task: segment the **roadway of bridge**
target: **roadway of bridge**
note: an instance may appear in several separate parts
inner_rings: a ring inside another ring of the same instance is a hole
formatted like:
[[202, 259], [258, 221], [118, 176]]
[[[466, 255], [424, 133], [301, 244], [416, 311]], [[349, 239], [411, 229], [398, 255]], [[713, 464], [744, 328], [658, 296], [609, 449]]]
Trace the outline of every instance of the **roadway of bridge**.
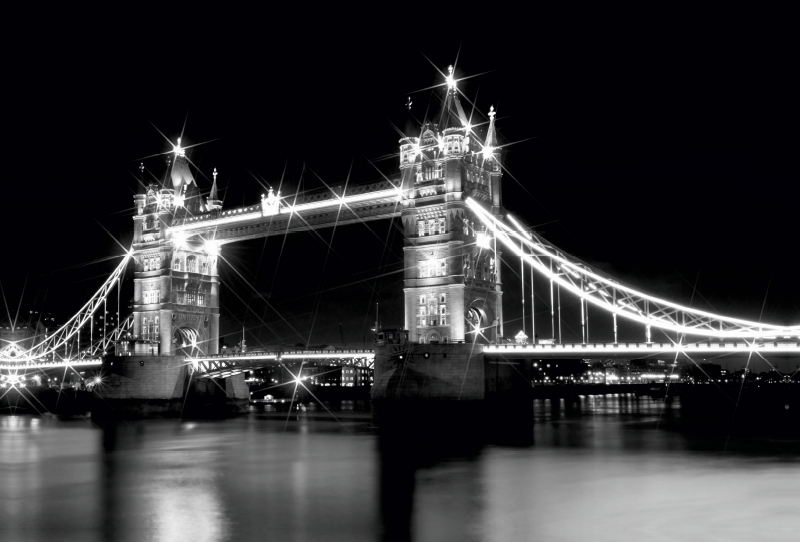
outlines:
[[33, 360], [31, 361], [9, 362], [0, 363], [0, 370], [10, 370], [14, 371], [32, 369], [51, 369], [69, 367], [100, 367], [102, 364], [102, 359], [98, 358], [90, 359], [66, 360], [44, 361]]
[[800, 359], [800, 342], [756, 342], [751, 343], [741, 342], [680, 344], [674, 343], [570, 343], [523, 345], [489, 345], [484, 348], [484, 354], [488, 357], [498, 356], [505, 358], [545, 359], [638, 359], [661, 358], [675, 359], [744, 358], [761, 356], [767, 359]]
[[246, 353], [231, 355], [219, 355], [186, 359], [191, 365], [198, 377], [224, 378], [245, 372], [271, 367], [280, 366], [285, 362], [306, 361], [314, 361], [336, 366], [349, 366], [373, 368], [375, 351], [371, 349], [352, 349], [354, 350], [318, 351], [274, 351]]

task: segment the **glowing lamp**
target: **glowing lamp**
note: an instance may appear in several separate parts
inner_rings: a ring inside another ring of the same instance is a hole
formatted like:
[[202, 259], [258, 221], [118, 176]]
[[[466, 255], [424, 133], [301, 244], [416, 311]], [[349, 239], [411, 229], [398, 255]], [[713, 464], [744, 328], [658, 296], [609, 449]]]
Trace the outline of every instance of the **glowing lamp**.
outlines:
[[490, 240], [490, 236], [483, 232], [479, 232], [477, 235], [476, 242], [477, 246], [483, 249], [491, 249]]
[[181, 147], [181, 138], [177, 138], [177, 145], [173, 145], [173, 151], [176, 156], [185, 156], [185, 151], [186, 150]]
[[184, 247], [186, 244], [186, 237], [185, 233], [181, 232], [175, 232], [172, 236], [172, 240], [175, 247], [178, 248]]
[[219, 243], [214, 240], [205, 240], [205, 249], [208, 255], [214, 257], [218, 256], [219, 252]]
[[491, 160], [493, 157], [494, 148], [490, 146], [484, 146], [482, 150], [481, 151], [482, 157], [483, 155], [484, 160]]
[[452, 90], [456, 88], [456, 83], [453, 76], [453, 67], [451, 64], [448, 69], [448, 75], [446, 76], [446, 80], [447, 86], [449, 90]]

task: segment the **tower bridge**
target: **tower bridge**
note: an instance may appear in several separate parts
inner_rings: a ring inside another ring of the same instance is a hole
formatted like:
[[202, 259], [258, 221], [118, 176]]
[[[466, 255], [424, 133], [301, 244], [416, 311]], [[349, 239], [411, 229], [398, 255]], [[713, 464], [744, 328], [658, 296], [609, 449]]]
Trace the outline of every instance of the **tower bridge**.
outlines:
[[[216, 168], [209, 196], [203, 201], [180, 138], [171, 151], [164, 183], [145, 183], [143, 168], [135, 204], [133, 243], [117, 268], [99, 290], [65, 325], [28, 349], [0, 347], [0, 366], [3, 370], [96, 364], [109, 353], [140, 358], [137, 368], [161, 364], [172, 378], [179, 379], [191, 371], [199, 376], [233, 378], [246, 369], [294, 356], [314, 357], [318, 353], [276, 351], [242, 357], [219, 355], [219, 260], [226, 245], [237, 241], [399, 217], [404, 234], [404, 322], [408, 345], [425, 345], [445, 359], [447, 344], [453, 347], [448, 363], [465, 363], [467, 372], [474, 355], [523, 359], [546, 357], [625, 357], [719, 355], [797, 356], [800, 325], [787, 326], [748, 321], [702, 311], [649, 295], [625, 284], [557, 248], [505, 211], [502, 198], [503, 146], [498, 142], [494, 108], [489, 109], [485, 131], [474, 126], [461, 105], [459, 90], [451, 69], [443, 84], [446, 88], [441, 113], [424, 121], [418, 131], [399, 139], [399, 174], [374, 184], [334, 186], [315, 192], [284, 196], [271, 190], [253, 205], [225, 208], [218, 196]], [[527, 267], [535, 271], [549, 301], [551, 344], [504, 345], [503, 284], [499, 262], [519, 258], [523, 278]], [[96, 337], [83, 331], [93, 315], [117, 297], [125, 268], [133, 262], [134, 310], [121, 326]], [[560, 293], [577, 297], [581, 307], [581, 343], [562, 344], [560, 334]], [[588, 305], [601, 309], [613, 323], [613, 336], [598, 338], [589, 334]], [[618, 317], [642, 326], [642, 343], [618, 343]], [[360, 352], [379, 371], [389, 374], [387, 350]], [[669, 344], [653, 342], [653, 328], [677, 338]], [[130, 359], [107, 371], [135, 370]], [[353, 353], [336, 354], [344, 360], [359, 358]], [[457, 378], [455, 373], [445, 377], [433, 370], [435, 378]], [[69, 350], [74, 343], [91, 345]]]

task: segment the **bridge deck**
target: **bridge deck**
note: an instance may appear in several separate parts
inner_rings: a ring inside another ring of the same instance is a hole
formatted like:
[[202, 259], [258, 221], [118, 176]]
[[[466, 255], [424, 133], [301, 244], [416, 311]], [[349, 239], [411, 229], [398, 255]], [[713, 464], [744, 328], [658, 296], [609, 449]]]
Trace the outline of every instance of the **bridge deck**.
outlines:
[[693, 358], [734, 357], [762, 356], [773, 359], [800, 358], [800, 343], [794, 342], [728, 342], [724, 343], [697, 343], [680, 345], [672, 343], [577, 343], [522, 345], [487, 345], [484, 350], [485, 355], [512, 358], [551, 359], [563, 358], [600, 359], [637, 359], [663, 357], [674, 359], [677, 355], [682, 359]]
[[174, 224], [169, 228], [171, 232], [184, 232], [190, 235], [213, 233], [215, 239], [223, 243], [301, 231], [305, 231], [400, 216], [399, 196], [401, 192], [390, 180], [369, 185], [350, 187], [343, 196], [334, 190], [306, 197], [303, 203], [291, 205], [281, 203], [271, 206], [260, 204], [224, 210], [217, 214], [209, 213], [187, 218], [182, 224]]
[[224, 378], [248, 371], [260, 369], [272, 366], [279, 366], [285, 361], [310, 361], [327, 362], [332, 365], [349, 365], [359, 367], [373, 368], [374, 350], [368, 349], [327, 351], [323, 350], [307, 351], [273, 351], [245, 353], [230, 355], [218, 355], [194, 358], [187, 358], [196, 374], [203, 377]]

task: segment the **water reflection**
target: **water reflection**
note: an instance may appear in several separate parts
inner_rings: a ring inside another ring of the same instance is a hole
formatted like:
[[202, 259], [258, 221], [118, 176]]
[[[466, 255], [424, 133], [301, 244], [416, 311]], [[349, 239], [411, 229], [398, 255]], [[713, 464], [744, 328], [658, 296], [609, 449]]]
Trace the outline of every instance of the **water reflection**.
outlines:
[[235, 419], [214, 422], [161, 420], [94, 426], [90, 421], [8, 416], [0, 417], [0, 541], [103, 540], [249, 540], [253, 539], [383, 541], [584, 540], [692, 540], [709, 533], [726, 540], [790, 540], [800, 528], [797, 482], [800, 477], [800, 442], [702, 437], [673, 430], [668, 420], [681, 416], [677, 406], [642, 397], [622, 395], [535, 401], [533, 438], [513, 446], [475, 439], [473, 434], [452, 434], [442, 427], [424, 431], [417, 427], [375, 435], [366, 414], [335, 412], [341, 423], [324, 418], [321, 411], [257, 413]]

